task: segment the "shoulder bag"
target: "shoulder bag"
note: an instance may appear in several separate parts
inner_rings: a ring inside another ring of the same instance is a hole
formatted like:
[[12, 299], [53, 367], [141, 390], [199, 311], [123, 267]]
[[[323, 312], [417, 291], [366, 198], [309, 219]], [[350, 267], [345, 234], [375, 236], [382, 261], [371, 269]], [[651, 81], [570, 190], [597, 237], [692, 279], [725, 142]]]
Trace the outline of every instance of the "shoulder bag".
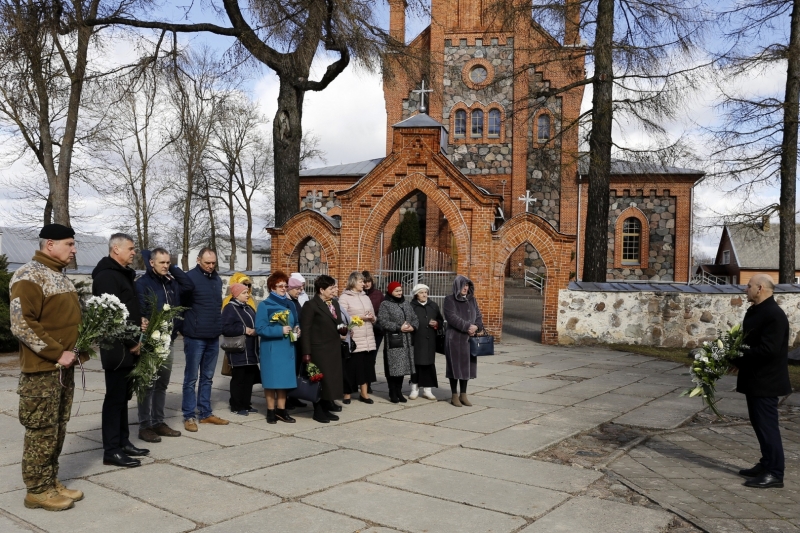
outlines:
[[436, 330], [435, 351], [441, 354], [445, 354], [446, 334], [446, 322], [442, 322], [442, 325]]
[[289, 397], [307, 401], [313, 403], [320, 401], [321, 395], [321, 382], [311, 382], [310, 378], [302, 375], [297, 375], [297, 387], [288, 391], [287, 396]]
[[470, 356], [487, 356], [494, 355], [494, 336], [486, 334], [483, 330], [476, 335], [469, 338]]
[[[227, 353], [234, 352], [241, 352], [246, 350], [246, 335], [233, 336], [222, 336], [222, 340], [220, 344], [220, 348]], [[244, 325], [247, 327], [238, 310], [234, 306], [234, 310], [237, 314]]]

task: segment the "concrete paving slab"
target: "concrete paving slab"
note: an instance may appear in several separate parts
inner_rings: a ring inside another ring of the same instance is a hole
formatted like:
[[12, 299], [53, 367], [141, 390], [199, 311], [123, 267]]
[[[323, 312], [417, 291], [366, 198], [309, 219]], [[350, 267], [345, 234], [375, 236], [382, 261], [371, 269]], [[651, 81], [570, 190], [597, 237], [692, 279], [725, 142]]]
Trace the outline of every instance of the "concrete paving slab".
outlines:
[[[529, 378], [525, 376], [516, 375], [512, 373], [498, 373], [493, 375], [483, 375], [472, 381], [479, 386], [488, 388], [499, 387], [519, 382]], [[470, 383], [471, 388], [474, 383]], [[483, 365], [481, 369], [485, 368]]]
[[563, 408], [563, 406], [522, 401], [484, 396], [471, 395], [470, 400], [474, 406], [481, 406], [505, 409], [528, 411], [538, 414], [545, 414]]
[[276, 432], [268, 431], [266, 422], [264, 422], [264, 428], [249, 426], [238, 424], [230, 424], [222, 426], [218, 426], [210, 424], [198, 424], [200, 430], [195, 433], [185, 432], [181, 426], [175, 427], [192, 438], [224, 446], [234, 446], [247, 443], [263, 441], [281, 436]]
[[231, 481], [261, 490], [271, 492], [285, 498], [295, 498], [386, 470], [403, 464], [396, 460], [354, 450], [337, 450], [332, 452], [290, 462], [250, 472], [232, 477]]
[[654, 399], [654, 398], [635, 396], [630, 396], [608, 392], [576, 404], [575, 407], [596, 409], [620, 413], [624, 413], [634, 409]]
[[691, 378], [687, 371], [686, 375], [664, 374], [656, 374], [645, 378], [641, 380], [641, 383], [650, 384], [670, 385], [677, 388], [680, 387], [687, 388], [692, 385]]
[[528, 402], [562, 406], [567, 406], [579, 403], [582, 399], [563, 396], [558, 396], [550, 394], [539, 394], [499, 389], [491, 389], [479, 393], [474, 397], [483, 396], [504, 399], [508, 399]]
[[[644, 397], [647, 398], [660, 397], [678, 390], [677, 387], [670, 385], [663, 385], [644, 383], [633, 383], [628, 385], [620, 387], [612, 391], [613, 394], [617, 394]], [[688, 388], [688, 386], [684, 386], [683, 388]]]
[[183, 436], [172, 438], [162, 437], [161, 443], [146, 443], [150, 452], [149, 456], [157, 460], [168, 460], [180, 457], [221, 449], [222, 446], [209, 442], [203, 441], [190, 437], [187, 433], [181, 429]]
[[160, 533], [177, 533], [195, 529], [196, 523], [91, 482], [81, 480], [70, 483], [70, 487], [83, 491], [86, 495], [85, 499], [76, 504], [76, 508], [63, 512], [44, 512], [38, 509], [28, 509], [23, 506], [24, 491], [11, 492], [0, 495], [0, 508], [49, 533], [96, 532], [100, 533], [128, 531], [132, 525], [131, 518], [135, 516], [136, 529], [140, 531], [156, 531]]
[[[62, 456], [74, 453], [102, 448], [102, 444], [96, 441], [84, 438], [75, 434], [70, 434], [68, 433], [65, 438], [64, 445], [62, 449]], [[20, 446], [20, 454], [22, 451], [22, 446]]]
[[437, 444], [455, 446], [477, 438], [482, 434], [477, 433], [401, 421], [382, 418], [373, 418], [348, 424], [348, 427], [355, 431], [364, 430], [391, 435], [397, 438], [420, 440]]
[[667, 512], [643, 507], [624, 504], [612, 501], [588, 497], [576, 497], [524, 529], [521, 533], [575, 533], [579, 532], [604, 533], [661, 533], [672, 520], [672, 516]]
[[657, 399], [622, 416], [614, 419], [615, 423], [632, 426], [655, 429], [675, 429], [687, 421], [697, 413], [705, 408], [700, 398], [679, 398], [675, 396], [670, 395]]
[[297, 502], [289, 502], [278, 505], [199, 530], [205, 533], [288, 533], [292, 532], [315, 533], [365, 533], [374, 529], [365, 529], [366, 523], [348, 517]]
[[353, 431], [348, 425], [335, 427], [317, 429], [297, 434], [298, 437], [324, 442], [337, 446], [385, 456], [407, 461], [412, 461], [438, 452], [444, 449], [444, 446], [414, 439], [399, 439], [395, 436], [366, 430]]
[[297, 459], [306, 457], [333, 450], [334, 446], [314, 441], [292, 437], [282, 437], [262, 442], [258, 442], [241, 445], [237, 447], [221, 449], [173, 459], [172, 463], [215, 476], [226, 477]]
[[749, 420], [749, 416], [747, 407], [746, 400], [742, 399], [722, 398], [717, 401], [716, 406], [719, 412], [724, 415], [741, 418], [745, 420]]
[[19, 397], [15, 390], [4, 390], [0, 391], [0, 413], [8, 414], [8, 415], [16, 417], [17, 415], [19, 403]]
[[650, 371], [654, 371], [658, 373], [662, 373], [677, 368], [687, 368], [683, 364], [671, 361], [655, 360], [650, 360], [636, 365], [635, 368], [640, 369], [644, 369]]
[[23, 443], [25, 430], [16, 417], [0, 414], [0, 465], [5, 465], [19, 463], [21, 460]]
[[34, 530], [21, 523], [10, 518], [2, 515], [0, 515], [0, 531], [3, 531], [5, 533], [30, 533]]
[[[516, 425], [538, 417], [540, 413], [535, 413], [528, 411], [489, 408], [484, 410], [470, 413], [463, 416], [442, 421], [435, 424], [436, 426], [483, 433], [492, 433], [508, 427]], [[451, 406], [451, 409], [457, 409]]]
[[468, 411], [462, 408], [458, 408], [447, 402], [435, 402], [426, 400], [428, 404], [420, 404], [416, 407], [408, 408], [390, 413], [384, 416], [384, 418], [424, 424], [435, 424], [442, 421], [462, 416], [471, 412], [483, 410], [486, 407], [475, 405]]
[[4, 375], [0, 375], [0, 391], [9, 391], [16, 392], [19, 382], [19, 378]]
[[90, 481], [146, 502], [175, 514], [203, 524], [213, 524], [279, 503], [280, 499], [260, 492], [193, 471], [162, 463], [93, 476]]
[[402, 491], [370, 483], [354, 482], [302, 499], [306, 503], [366, 520], [371, 522], [412, 532], [455, 531], [462, 533], [496, 533], [513, 531], [525, 524], [525, 520], [496, 512]]
[[102, 421], [100, 416], [75, 416], [71, 417], [67, 425], [67, 433], [80, 433], [84, 431], [89, 431], [95, 429], [100, 429], [102, 425]]
[[595, 397], [613, 390], [617, 386], [605, 384], [595, 384], [588, 380], [578, 383], [567, 384], [566, 386], [548, 392], [549, 395], [562, 396], [573, 398], [580, 401]]
[[514, 515], [532, 518], [538, 518], [570, 497], [569, 494], [503, 480], [487, 478], [472, 474], [418, 464], [409, 464], [368, 477], [368, 481], [430, 496]]
[[514, 391], [528, 393], [535, 393], [539, 394], [570, 385], [571, 382], [562, 380], [542, 378], [531, 378], [501, 387], [504, 390]]
[[501, 364], [495, 365], [498, 369], [505, 368], [508, 369], [500, 373], [503, 375], [507, 374], [528, 379], [546, 377], [557, 373], [559, 371], [555, 369], [544, 368], [539, 366], [525, 367], [527, 366], [519, 366], [511, 364]]
[[463, 443], [463, 447], [488, 451], [493, 451], [521, 457], [526, 457], [554, 445], [563, 440], [579, 433], [583, 429], [564, 426], [545, 426], [532, 424], [521, 424]]
[[453, 448], [421, 460], [420, 463], [477, 475], [485, 477], [498, 479], [565, 492], [574, 493], [580, 492], [604, 475], [596, 471], [573, 467], [542, 461], [512, 457], [497, 453], [459, 448]]
[[543, 426], [570, 427], [584, 431], [605, 423], [617, 416], [617, 413], [613, 412], [572, 406], [539, 417], [532, 423]]
[[[84, 478], [92, 475], [119, 469], [120, 467], [104, 465], [102, 458], [104, 453], [100, 449], [66, 455], [59, 458], [59, 478], [63, 480], [80, 478]], [[153, 457], [142, 458], [142, 464], [148, 464], [153, 462]]]
[[590, 366], [585, 366], [560, 372], [555, 375], [567, 377], [592, 378], [610, 373], [608, 369], [594, 368]]
[[25, 488], [25, 484], [22, 480], [21, 473], [21, 464], [12, 464], [0, 467], [0, 493], [8, 492]]

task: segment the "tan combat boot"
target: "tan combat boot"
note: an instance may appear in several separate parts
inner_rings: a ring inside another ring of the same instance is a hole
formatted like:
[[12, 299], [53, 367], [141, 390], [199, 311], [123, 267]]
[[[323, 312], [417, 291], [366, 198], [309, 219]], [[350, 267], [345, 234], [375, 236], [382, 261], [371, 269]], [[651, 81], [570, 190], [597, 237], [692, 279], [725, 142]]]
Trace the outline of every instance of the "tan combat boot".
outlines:
[[50, 511], [59, 511], [68, 509], [74, 506], [74, 501], [66, 496], [62, 496], [55, 487], [52, 487], [40, 494], [36, 494], [28, 492], [24, 500], [24, 506], [31, 509], [40, 508]]
[[74, 501], [79, 501], [84, 498], [84, 494], [82, 491], [74, 489], [70, 489], [66, 487], [58, 480], [55, 481], [55, 487], [59, 494], [68, 498]]

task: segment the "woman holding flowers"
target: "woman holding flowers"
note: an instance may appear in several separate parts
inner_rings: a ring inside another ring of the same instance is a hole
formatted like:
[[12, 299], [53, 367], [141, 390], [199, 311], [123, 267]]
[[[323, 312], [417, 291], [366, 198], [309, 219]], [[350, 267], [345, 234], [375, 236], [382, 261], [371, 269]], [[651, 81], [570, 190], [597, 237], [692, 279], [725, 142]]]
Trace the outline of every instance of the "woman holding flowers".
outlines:
[[413, 339], [412, 334], [420, 325], [416, 314], [404, 297], [401, 283], [393, 281], [389, 283], [385, 300], [381, 305], [379, 313], [379, 324], [385, 333], [384, 342], [384, 363], [385, 373], [389, 387], [390, 401], [394, 403], [407, 401], [401, 391], [404, 375], [415, 374]]
[[343, 311], [350, 315], [351, 337], [356, 345], [355, 350], [343, 364], [343, 370], [347, 381], [353, 388], [344, 391], [344, 403], [350, 403], [350, 393], [360, 391], [359, 401], [369, 404], [373, 403], [368, 394], [368, 384], [376, 380], [374, 361], [374, 354], [377, 348], [373, 331], [373, 324], [377, 321], [371, 300], [364, 292], [364, 276], [357, 271], [350, 274], [346, 289], [338, 300]]
[[255, 328], [256, 320], [256, 313], [249, 304], [250, 292], [244, 284], [236, 283], [229, 286], [232, 298], [222, 311], [222, 334], [229, 337], [245, 335], [245, 349], [240, 352], [230, 352], [225, 354], [231, 366], [230, 397], [229, 403], [232, 412], [245, 417], [258, 411], [251, 406], [252, 389], [254, 384], [259, 382], [260, 375], [258, 366], [259, 358], [259, 344], [257, 340]]
[[279, 420], [293, 424], [296, 420], [290, 416], [286, 409], [286, 393], [297, 386], [295, 370], [295, 342], [299, 333], [299, 318], [293, 305], [287, 294], [288, 276], [279, 270], [269, 276], [267, 286], [270, 293], [268, 298], [259, 304], [256, 316], [256, 333], [261, 337], [261, 378], [267, 404], [267, 422], [274, 425]]

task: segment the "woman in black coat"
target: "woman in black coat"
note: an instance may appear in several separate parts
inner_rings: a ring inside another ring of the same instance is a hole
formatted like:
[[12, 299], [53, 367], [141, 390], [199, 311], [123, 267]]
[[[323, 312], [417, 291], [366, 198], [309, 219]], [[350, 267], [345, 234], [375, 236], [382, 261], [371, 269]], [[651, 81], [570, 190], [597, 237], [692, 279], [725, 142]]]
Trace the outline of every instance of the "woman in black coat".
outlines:
[[425, 399], [436, 400], [430, 389], [438, 386], [438, 382], [435, 365], [436, 339], [438, 331], [443, 325], [443, 319], [437, 304], [428, 298], [429, 287], [423, 284], [416, 284], [412, 290], [413, 297], [411, 306], [418, 318], [419, 326], [414, 333], [414, 350], [415, 372], [410, 378], [411, 392], [408, 399], [416, 399], [420, 393], [419, 388], [423, 388], [421, 394]]
[[[446, 355], [446, 376], [450, 381], [452, 397], [451, 402], [454, 406], [472, 406], [467, 397], [467, 380], [477, 378], [477, 357], [470, 356], [469, 337], [474, 336], [478, 331], [483, 330], [482, 316], [474, 296], [474, 285], [469, 279], [459, 274], [455, 279], [453, 285], [453, 294], [446, 296], [443, 307], [444, 317], [447, 323], [445, 357]], [[461, 389], [459, 396], [457, 387]]]
[[342, 407], [336, 404], [334, 400], [343, 398], [343, 374], [341, 356], [341, 338], [339, 328], [342, 323], [342, 313], [338, 303], [334, 298], [339, 291], [335, 281], [331, 276], [321, 275], [315, 281], [315, 295], [302, 308], [300, 344], [303, 356], [309, 355], [312, 362], [319, 367], [324, 376], [321, 382], [322, 390], [321, 400], [314, 404], [314, 420], [323, 423], [339, 419], [333, 412], [341, 411]]
[[252, 390], [253, 385], [261, 380], [259, 368], [259, 344], [255, 330], [255, 312], [248, 303], [250, 292], [245, 285], [236, 283], [230, 286], [232, 298], [222, 311], [222, 334], [227, 337], [245, 335], [245, 350], [237, 352], [229, 352], [225, 354], [231, 367], [230, 396], [229, 402], [231, 411], [241, 416], [247, 416], [251, 413], [258, 413], [251, 405]]

